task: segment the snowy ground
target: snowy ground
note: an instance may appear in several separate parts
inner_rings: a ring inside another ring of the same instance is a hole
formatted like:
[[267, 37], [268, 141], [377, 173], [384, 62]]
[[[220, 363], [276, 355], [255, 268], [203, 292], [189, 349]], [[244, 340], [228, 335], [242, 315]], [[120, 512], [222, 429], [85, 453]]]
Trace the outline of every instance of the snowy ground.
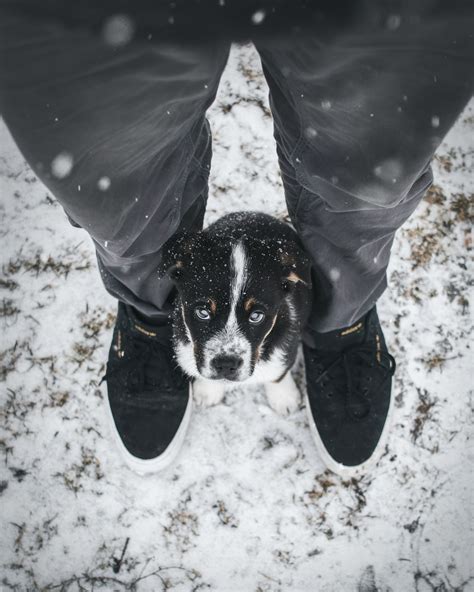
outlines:
[[[0, 133], [1, 253], [0, 307], [2, 423], [0, 477], [2, 509], [0, 560], [1, 590], [98, 590], [257, 592], [356, 592], [474, 590], [472, 512], [473, 461], [470, 440], [472, 433], [472, 356], [468, 341], [472, 322], [468, 270], [472, 220], [474, 109], [471, 103], [440, 148], [435, 163], [436, 185], [397, 237], [390, 269], [390, 288], [378, 306], [391, 349], [397, 360], [395, 421], [386, 454], [372, 474], [360, 480], [344, 481], [325, 470], [312, 443], [304, 408], [285, 420], [271, 412], [260, 389], [234, 390], [219, 407], [197, 411], [178, 462], [162, 474], [141, 479], [126, 469], [108, 435], [105, 410], [98, 384], [111, 337], [115, 304], [101, 286], [90, 241], [84, 231], [70, 227], [60, 207], [25, 164], [2, 123]], [[267, 91], [254, 50], [247, 47], [233, 50], [211, 115], [215, 144], [208, 222], [234, 209], [257, 209], [276, 214], [285, 211], [266, 96]]]

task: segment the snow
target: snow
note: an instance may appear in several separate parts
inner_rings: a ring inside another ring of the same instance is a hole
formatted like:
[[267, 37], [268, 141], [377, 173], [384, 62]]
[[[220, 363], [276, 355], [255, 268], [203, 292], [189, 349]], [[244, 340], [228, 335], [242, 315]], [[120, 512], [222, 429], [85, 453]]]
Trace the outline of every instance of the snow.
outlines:
[[110, 188], [111, 182], [110, 178], [106, 176], [102, 177], [101, 177], [98, 182], [98, 188], [102, 191], [106, 191]]
[[308, 139], [314, 139], [318, 134], [317, 130], [310, 126], [308, 126], [305, 130], [305, 134]]
[[54, 176], [60, 179], [67, 177], [71, 173], [73, 166], [73, 157], [70, 153], [66, 152], [61, 152], [54, 158], [51, 164], [51, 171]]
[[387, 28], [392, 31], [398, 29], [401, 23], [401, 19], [400, 15], [394, 14], [393, 14], [388, 17], [386, 24]]
[[391, 158], [385, 160], [378, 165], [374, 169], [374, 173], [377, 177], [386, 182], [396, 182], [397, 178], [402, 174], [403, 168], [401, 160], [395, 158]]
[[111, 47], [121, 47], [129, 43], [132, 39], [135, 32], [135, 24], [131, 18], [125, 14], [120, 14], [109, 17], [105, 22], [102, 31], [104, 42]]
[[[398, 363], [394, 389], [396, 405], [389, 447], [377, 468], [364, 478], [346, 482], [326, 471], [317, 455], [303, 408], [287, 418], [278, 417], [267, 405], [262, 388], [233, 389], [219, 407], [195, 410], [185, 445], [175, 464], [161, 474], [140, 478], [125, 468], [108, 433], [104, 403], [99, 386], [111, 337], [115, 302], [103, 290], [88, 234], [69, 225], [63, 211], [25, 163], [3, 124], [0, 129], [1, 259], [1, 394], [3, 402], [0, 488], [2, 492], [1, 585], [5, 590], [213, 590], [219, 592], [295, 592], [472, 590], [472, 402], [472, 359], [469, 336], [472, 325], [469, 256], [471, 245], [474, 104], [469, 105], [439, 149], [434, 163], [435, 187], [399, 233], [392, 250], [388, 290], [379, 302], [379, 312], [390, 348]], [[262, 210], [277, 215], [286, 210], [276, 158], [266, 88], [255, 51], [249, 46], [234, 48], [210, 114], [215, 146], [207, 223], [230, 211], [242, 209]], [[302, 386], [301, 360], [295, 370], [295, 380]]]
[[252, 14], [251, 19], [252, 23], [256, 25], [257, 25], [261, 24], [264, 20], [266, 16], [266, 14], [264, 10], [259, 10]]

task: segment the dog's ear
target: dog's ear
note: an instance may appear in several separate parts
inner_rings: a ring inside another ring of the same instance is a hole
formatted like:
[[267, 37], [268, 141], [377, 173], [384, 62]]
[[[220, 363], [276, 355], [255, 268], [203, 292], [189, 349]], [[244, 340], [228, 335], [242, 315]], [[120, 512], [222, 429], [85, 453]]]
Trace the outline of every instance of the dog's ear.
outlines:
[[309, 257], [305, 252], [301, 246], [291, 241], [279, 241], [277, 252], [282, 268], [282, 275], [281, 286], [284, 291], [289, 291], [297, 285], [301, 283], [309, 289], [311, 286], [311, 261]]
[[177, 282], [183, 277], [196, 250], [200, 244], [202, 239], [202, 233], [181, 233], [170, 238], [165, 244], [162, 249], [161, 261], [158, 267], [158, 272], [159, 278], [162, 278], [167, 275], [172, 281]]

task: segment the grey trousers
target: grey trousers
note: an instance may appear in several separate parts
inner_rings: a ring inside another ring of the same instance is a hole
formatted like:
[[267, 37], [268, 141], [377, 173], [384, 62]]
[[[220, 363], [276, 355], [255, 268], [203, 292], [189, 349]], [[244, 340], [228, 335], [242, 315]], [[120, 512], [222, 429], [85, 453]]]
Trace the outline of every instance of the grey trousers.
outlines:
[[[314, 262], [315, 299], [309, 329], [324, 332], [347, 326], [367, 312], [386, 288], [386, 271], [395, 232], [411, 214], [431, 182], [430, 158], [472, 94], [474, 24], [471, 12], [434, 13], [428, 11], [412, 21], [390, 13], [361, 11], [350, 25], [322, 27], [302, 36], [296, 29], [287, 34], [255, 40], [269, 87], [278, 153], [289, 214]], [[73, 223], [85, 229], [93, 239], [105, 289], [146, 316], [159, 320], [169, 314], [171, 283], [158, 279], [156, 271], [163, 245], [177, 230], [202, 227], [211, 157], [211, 133], [204, 114], [213, 101], [228, 54], [230, 40], [184, 43], [129, 37], [117, 41], [86, 27], [67, 28], [53, 19], [33, 19], [18, 12], [4, 14], [0, 26], [0, 106], [3, 117], [28, 163], [61, 203]]]

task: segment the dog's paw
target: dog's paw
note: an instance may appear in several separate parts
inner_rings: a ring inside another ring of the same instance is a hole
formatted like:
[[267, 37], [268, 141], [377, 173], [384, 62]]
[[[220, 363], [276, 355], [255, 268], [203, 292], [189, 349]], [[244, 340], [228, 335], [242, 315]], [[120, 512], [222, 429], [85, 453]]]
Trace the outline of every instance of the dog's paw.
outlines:
[[299, 406], [301, 398], [300, 393], [296, 385], [290, 372], [288, 371], [284, 378], [279, 382], [266, 383], [265, 386], [267, 397], [270, 407], [280, 415], [286, 415], [295, 412]]
[[193, 383], [192, 387], [193, 395], [193, 399], [196, 404], [203, 407], [213, 406], [221, 402], [224, 396], [224, 384], [218, 380], [210, 380], [196, 379]]

